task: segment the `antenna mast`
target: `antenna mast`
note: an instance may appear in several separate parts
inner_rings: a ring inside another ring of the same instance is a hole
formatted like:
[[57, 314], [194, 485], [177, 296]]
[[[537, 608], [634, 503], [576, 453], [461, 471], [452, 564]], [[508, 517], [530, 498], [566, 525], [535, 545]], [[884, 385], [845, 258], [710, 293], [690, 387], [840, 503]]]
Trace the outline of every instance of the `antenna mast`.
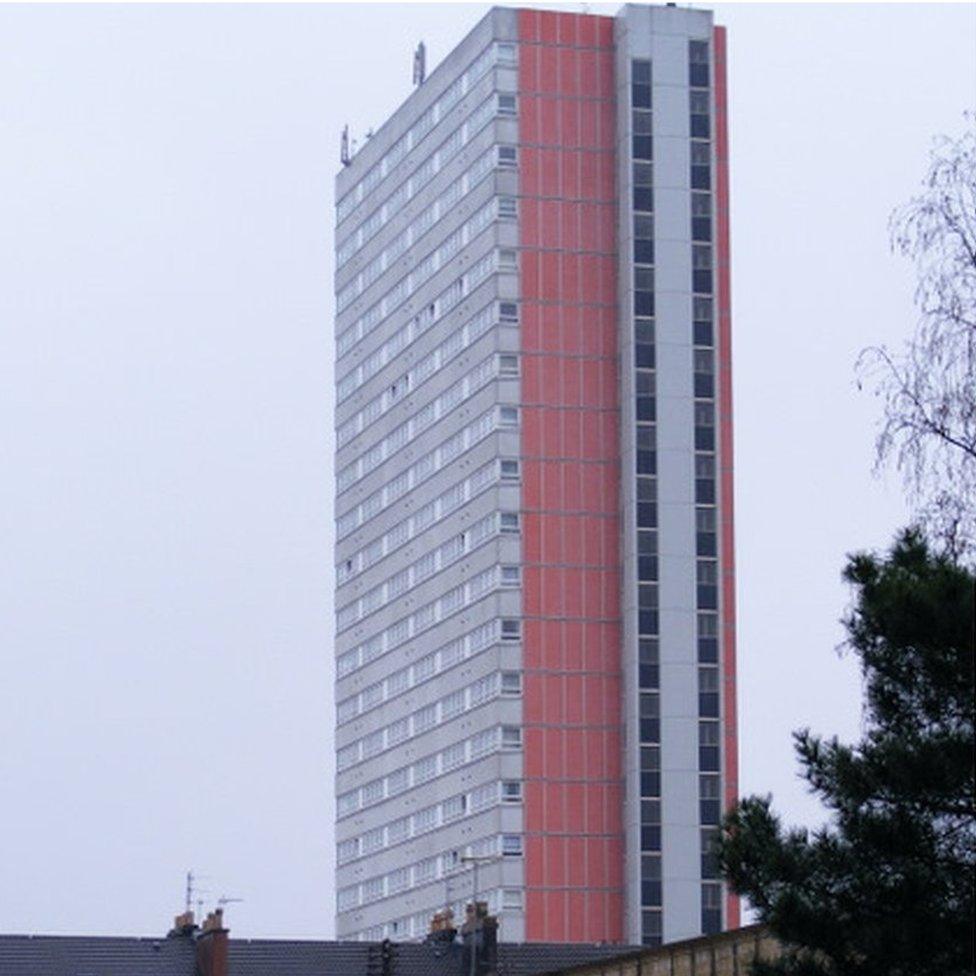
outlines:
[[426, 50], [424, 42], [420, 41], [415, 51], [413, 61], [413, 84], [418, 87], [424, 83], [426, 76]]

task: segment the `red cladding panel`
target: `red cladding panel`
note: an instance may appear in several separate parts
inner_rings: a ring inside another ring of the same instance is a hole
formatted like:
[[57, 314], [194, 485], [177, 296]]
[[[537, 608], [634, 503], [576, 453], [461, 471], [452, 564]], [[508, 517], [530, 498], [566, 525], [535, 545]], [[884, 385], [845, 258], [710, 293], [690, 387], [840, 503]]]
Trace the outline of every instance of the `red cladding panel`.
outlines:
[[523, 366], [521, 427], [524, 588], [523, 592], [524, 738], [526, 861], [526, 939], [556, 941], [622, 941], [622, 792], [620, 780], [618, 707], [608, 708], [608, 697], [619, 693], [620, 657], [617, 593], [618, 479], [615, 288], [615, 218], [612, 18], [524, 9], [519, 11], [521, 316]]

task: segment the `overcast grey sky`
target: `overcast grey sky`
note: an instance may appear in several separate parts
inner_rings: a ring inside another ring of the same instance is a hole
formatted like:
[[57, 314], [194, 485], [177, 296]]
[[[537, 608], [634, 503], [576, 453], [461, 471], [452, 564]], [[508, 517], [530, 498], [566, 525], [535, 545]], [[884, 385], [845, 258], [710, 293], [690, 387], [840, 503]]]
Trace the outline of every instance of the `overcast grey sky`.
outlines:
[[[484, 13], [486, 5], [1, 6], [0, 19], [0, 932], [162, 934], [181, 905], [183, 871], [198, 870], [209, 903], [224, 894], [246, 899], [228, 912], [236, 936], [332, 936], [332, 285], [332, 183], [343, 122], [360, 134], [383, 120], [409, 93], [412, 50], [424, 38], [434, 65]], [[886, 216], [921, 180], [932, 136], [962, 128], [962, 111], [976, 100], [976, 9], [971, 5], [716, 5], [730, 33], [733, 269], [742, 789], [772, 792], [787, 819], [814, 823], [819, 811], [796, 778], [788, 733], [802, 724], [852, 737], [859, 730], [857, 669], [835, 653], [847, 595], [838, 577], [847, 550], [884, 544], [905, 518], [896, 482], [878, 483], [870, 474], [875, 403], [854, 388], [852, 362], [865, 344], [901, 341], [913, 323], [911, 269], [887, 252]]]

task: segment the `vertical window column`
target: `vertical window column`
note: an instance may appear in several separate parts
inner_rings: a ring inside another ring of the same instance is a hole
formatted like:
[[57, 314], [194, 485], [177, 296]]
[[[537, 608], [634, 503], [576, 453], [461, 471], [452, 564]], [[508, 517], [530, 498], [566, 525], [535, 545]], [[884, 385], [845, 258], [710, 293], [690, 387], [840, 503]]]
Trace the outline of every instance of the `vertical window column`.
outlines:
[[693, 378], [696, 485], [696, 597], [698, 629], [699, 747], [699, 791], [702, 897], [701, 931], [707, 935], [721, 930], [721, 888], [715, 851], [720, 813], [720, 722], [718, 652], [718, 587], [719, 581], [717, 536], [715, 352], [713, 290], [713, 221], [710, 64], [708, 41], [689, 41], [690, 168], [693, 314]]
[[640, 786], [640, 824], [642, 941], [648, 945], [660, 945], [662, 937], [660, 719], [658, 649], [659, 627], [658, 600], [658, 545], [656, 400], [653, 158], [651, 61], [636, 59], [631, 61], [631, 170], [632, 234], [635, 390], [636, 503], [638, 619], [638, 650]]

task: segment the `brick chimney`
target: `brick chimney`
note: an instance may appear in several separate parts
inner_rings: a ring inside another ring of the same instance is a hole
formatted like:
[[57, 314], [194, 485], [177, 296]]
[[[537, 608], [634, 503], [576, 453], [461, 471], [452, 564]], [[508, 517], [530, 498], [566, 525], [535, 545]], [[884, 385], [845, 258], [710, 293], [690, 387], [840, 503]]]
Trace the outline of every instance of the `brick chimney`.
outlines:
[[173, 927], [168, 934], [169, 938], [184, 937], [192, 937], [197, 928], [192, 911], [188, 910], [181, 914], [174, 917]]
[[195, 944], [196, 954], [195, 976], [228, 976], [228, 940], [229, 930], [223, 927], [223, 910], [219, 908], [208, 914], [198, 935]]
[[466, 905], [466, 918], [461, 928], [463, 944], [461, 959], [460, 976], [494, 976], [497, 972], [497, 918], [488, 914], [487, 902], [477, 901]]
[[448, 945], [453, 943], [457, 933], [454, 923], [454, 917], [453, 912], [449, 907], [434, 914], [431, 920], [429, 933], [426, 939], [427, 943]]

